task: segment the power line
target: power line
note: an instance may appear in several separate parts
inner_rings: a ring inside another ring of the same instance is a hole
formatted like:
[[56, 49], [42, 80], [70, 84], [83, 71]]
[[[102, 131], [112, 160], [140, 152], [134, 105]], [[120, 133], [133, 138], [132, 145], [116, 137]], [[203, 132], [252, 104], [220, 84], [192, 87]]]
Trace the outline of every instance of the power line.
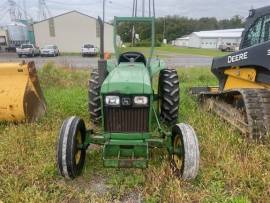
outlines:
[[57, 4], [63, 6], [89, 6], [100, 2], [100, 0], [97, 0], [93, 2], [85, 3], [71, 3], [63, 2], [65, 3], [61, 2], [52, 0], [47, 0], [48, 3], [53, 4]]
[[21, 6], [17, 4], [18, 9], [20, 9], [23, 13], [24, 11], [25, 19], [30, 18], [31, 20], [32, 16], [29, 15], [27, 11], [28, 10], [21, 7]]
[[1, 6], [0, 4], [0, 8], [6, 8], [8, 3], [6, 0]]
[[16, 2], [12, 0], [8, 0], [9, 8], [9, 13], [11, 21], [14, 21], [18, 19], [22, 19], [22, 15], [21, 11]]
[[0, 17], [0, 20], [4, 20], [3, 19], [9, 11], [8, 9], [5, 9]]
[[46, 4], [45, 0], [39, 0], [38, 3], [38, 20], [43, 20], [51, 17], [51, 13], [47, 5]]
[[119, 7], [123, 8], [127, 8], [131, 10], [133, 9], [133, 7], [127, 6], [127, 5], [116, 2], [111, 3], [113, 4], [109, 4], [116, 7], [119, 9]]
[[23, 0], [22, 5], [23, 10], [24, 12], [24, 16], [26, 20], [28, 17], [27, 11], [26, 0]]

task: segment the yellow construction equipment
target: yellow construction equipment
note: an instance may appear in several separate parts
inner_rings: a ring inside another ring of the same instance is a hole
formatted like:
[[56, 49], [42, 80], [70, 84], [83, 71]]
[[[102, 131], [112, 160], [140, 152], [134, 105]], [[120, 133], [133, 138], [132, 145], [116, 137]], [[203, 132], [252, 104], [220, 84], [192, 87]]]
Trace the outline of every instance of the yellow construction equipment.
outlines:
[[46, 113], [46, 103], [39, 82], [34, 62], [25, 63], [24, 61], [21, 63], [0, 63], [0, 121], [25, 122], [23, 121], [31, 122], [35, 121]]
[[207, 110], [213, 112], [239, 130], [243, 134], [250, 138], [258, 140], [265, 140], [270, 138], [270, 6], [250, 10], [242, 36], [242, 40], [240, 46], [240, 50], [223, 57], [214, 58], [211, 69], [213, 73], [219, 81], [219, 86], [215, 87], [198, 87], [192, 88], [192, 93], [198, 96], [200, 103]]

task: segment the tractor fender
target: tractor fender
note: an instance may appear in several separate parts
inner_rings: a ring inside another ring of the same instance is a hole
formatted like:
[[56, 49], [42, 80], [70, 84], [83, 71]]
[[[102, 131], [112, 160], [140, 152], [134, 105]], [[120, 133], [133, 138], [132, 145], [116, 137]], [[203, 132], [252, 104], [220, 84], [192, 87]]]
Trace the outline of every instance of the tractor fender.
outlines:
[[151, 78], [152, 78], [163, 69], [165, 69], [166, 65], [165, 67], [165, 62], [163, 60], [159, 59], [154, 59], [151, 61], [150, 68], [150, 74]]

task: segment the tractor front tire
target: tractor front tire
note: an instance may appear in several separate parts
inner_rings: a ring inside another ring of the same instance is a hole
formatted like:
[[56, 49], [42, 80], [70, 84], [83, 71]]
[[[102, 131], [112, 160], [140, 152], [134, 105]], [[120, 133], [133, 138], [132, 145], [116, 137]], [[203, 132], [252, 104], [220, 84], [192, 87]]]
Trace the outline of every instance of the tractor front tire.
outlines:
[[57, 150], [57, 163], [59, 174], [68, 179], [73, 179], [78, 176], [81, 172], [83, 168], [85, 160], [86, 153], [86, 149], [83, 149], [82, 146], [85, 141], [85, 136], [86, 132], [85, 125], [83, 120], [79, 118], [74, 116], [67, 119], [63, 122], [59, 135], [59, 138]]
[[172, 135], [173, 153], [171, 159], [171, 164], [173, 171], [177, 177], [181, 178], [184, 180], [188, 180], [195, 179], [198, 173], [199, 167], [199, 162], [200, 156], [198, 140], [196, 134], [194, 130], [190, 125], [182, 123], [175, 125], [173, 129], [172, 130]]
[[180, 95], [179, 96], [180, 91], [179, 86], [179, 80], [177, 72], [175, 69], [163, 69], [165, 70], [161, 70], [159, 78], [159, 85], [160, 105], [160, 116], [161, 120], [170, 125], [176, 124], [178, 120], [179, 103], [179, 99]]
[[99, 74], [98, 69], [94, 69], [91, 73], [91, 77], [89, 81], [89, 89], [88, 93], [89, 99], [89, 103], [88, 101], [89, 106], [90, 118], [92, 122], [96, 124], [100, 122], [102, 117], [101, 112], [101, 103], [100, 92], [101, 86], [99, 77], [100, 78]]

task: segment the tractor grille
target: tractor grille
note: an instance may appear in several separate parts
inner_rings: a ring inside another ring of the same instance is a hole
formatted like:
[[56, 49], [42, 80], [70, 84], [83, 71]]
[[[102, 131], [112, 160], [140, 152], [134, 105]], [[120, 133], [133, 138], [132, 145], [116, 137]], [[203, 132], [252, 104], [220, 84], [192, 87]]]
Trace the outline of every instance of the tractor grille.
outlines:
[[105, 121], [104, 123], [105, 127], [105, 131], [110, 132], [146, 132], [148, 131], [149, 113], [149, 108], [134, 108], [130, 107], [128, 108], [114, 107], [116, 108], [109, 107], [105, 107], [104, 111]]

